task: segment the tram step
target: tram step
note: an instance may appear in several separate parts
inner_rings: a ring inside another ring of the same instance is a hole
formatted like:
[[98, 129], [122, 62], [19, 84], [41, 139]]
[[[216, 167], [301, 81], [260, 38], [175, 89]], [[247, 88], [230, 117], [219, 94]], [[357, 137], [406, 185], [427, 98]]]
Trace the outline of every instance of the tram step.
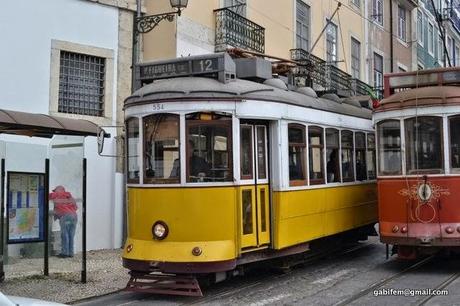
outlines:
[[148, 293], [171, 295], [194, 296], [203, 296], [200, 286], [196, 278], [192, 276], [180, 276], [172, 274], [168, 274], [152, 273], [148, 274], [136, 272], [130, 272], [131, 277], [125, 289], [125, 290], [137, 292]]

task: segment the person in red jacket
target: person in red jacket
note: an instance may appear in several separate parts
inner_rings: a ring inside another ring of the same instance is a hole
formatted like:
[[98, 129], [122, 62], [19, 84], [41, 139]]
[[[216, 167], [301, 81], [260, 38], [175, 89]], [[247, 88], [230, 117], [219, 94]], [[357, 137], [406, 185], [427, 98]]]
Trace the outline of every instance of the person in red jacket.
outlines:
[[49, 200], [52, 200], [54, 203], [54, 218], [59, 220], [61, 231], [61, 254], [58, 255], [58, 257], [73, 257], [74, 253], [74, 239], [77, 221], [77, 210], [78, 208], [75, 200], [72, 196], [70, 192], [67, 192], [63, 186], [59, 185], [49, 195]]

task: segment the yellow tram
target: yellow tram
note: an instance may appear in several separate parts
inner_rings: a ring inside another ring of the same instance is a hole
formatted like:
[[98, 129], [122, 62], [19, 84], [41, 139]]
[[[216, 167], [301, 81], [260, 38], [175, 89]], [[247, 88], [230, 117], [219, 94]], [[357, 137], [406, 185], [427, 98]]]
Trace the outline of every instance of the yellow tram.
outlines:
[[234, 60], [224, 53], [143, 64], [136, 69], [140, 88], [125, 101], [127, 136], [127, 161], [128, 235], [123, 254], [123, 265], [132, 271], [132, 279], [128, 285], [134, 291], [146, 287], [140, 280], [150, 280], [149, 292], [195, 295], [202, 294], [195, 279], [196, 275], [213, 274], [216, 280], [221, 280], [246, 263], [309, 251], [310, 242], [341, 233], [355, 233], [357, 238], [367, 237], [377, 220], [375, 154], [375, 139], [370, 110], [352, 98], [342, 99], [330, 94], [319, 98], [311, 88], [288, 88], [281, 79], [272, 78], [270, 62], [258, 59]]

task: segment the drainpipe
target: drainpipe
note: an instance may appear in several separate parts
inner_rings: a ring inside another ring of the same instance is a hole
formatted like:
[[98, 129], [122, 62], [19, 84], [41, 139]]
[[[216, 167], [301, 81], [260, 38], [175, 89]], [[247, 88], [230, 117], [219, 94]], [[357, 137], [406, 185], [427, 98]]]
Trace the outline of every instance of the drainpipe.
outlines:
[[393, 30], [393, 19], [394, 21], [393, 14], [393, 1], [391, 0], [390, 3], [390, 11], [389, 9], [390, 17], [390, 59], [391, 65], [390, 72], [393, 73], [394, 71], [394, 49]]

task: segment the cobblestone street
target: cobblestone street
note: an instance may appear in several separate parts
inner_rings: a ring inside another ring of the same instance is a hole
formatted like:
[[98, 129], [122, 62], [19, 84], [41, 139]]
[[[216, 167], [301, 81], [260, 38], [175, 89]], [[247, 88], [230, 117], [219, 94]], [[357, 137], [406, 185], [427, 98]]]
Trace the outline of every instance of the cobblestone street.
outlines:
[[[359, 305], [393, 305], [397, 304], [418, 305], [425, 303], [425, 305], [458, 305], [459, 298], [460, 280], [455, 278], [460, 271], [460, 259], [429, 258], [412, 262], [399, 261], [393, 256], [389, 260], [385, 260], [385, 246], [379, 243], [375, 237], [357, 247], [338, 252], [339, 256], [329, 256], [295, 268], [284, 274], [273, 271], [254, 271], [244, 276], [212, 286], [204, 290], [205, 298], [191, 298], [151, 295], [122, 292], [78, 303], [78, 305], [233, 305], [342, 305], [348, 304]], [[428, 300], [428, 296], [417, 295], [416, 289], [439, 289], [448, 289], [448, 295], [435, 297]], [[391, 289], [408, 289], [406, 296], [384, 295]]]

